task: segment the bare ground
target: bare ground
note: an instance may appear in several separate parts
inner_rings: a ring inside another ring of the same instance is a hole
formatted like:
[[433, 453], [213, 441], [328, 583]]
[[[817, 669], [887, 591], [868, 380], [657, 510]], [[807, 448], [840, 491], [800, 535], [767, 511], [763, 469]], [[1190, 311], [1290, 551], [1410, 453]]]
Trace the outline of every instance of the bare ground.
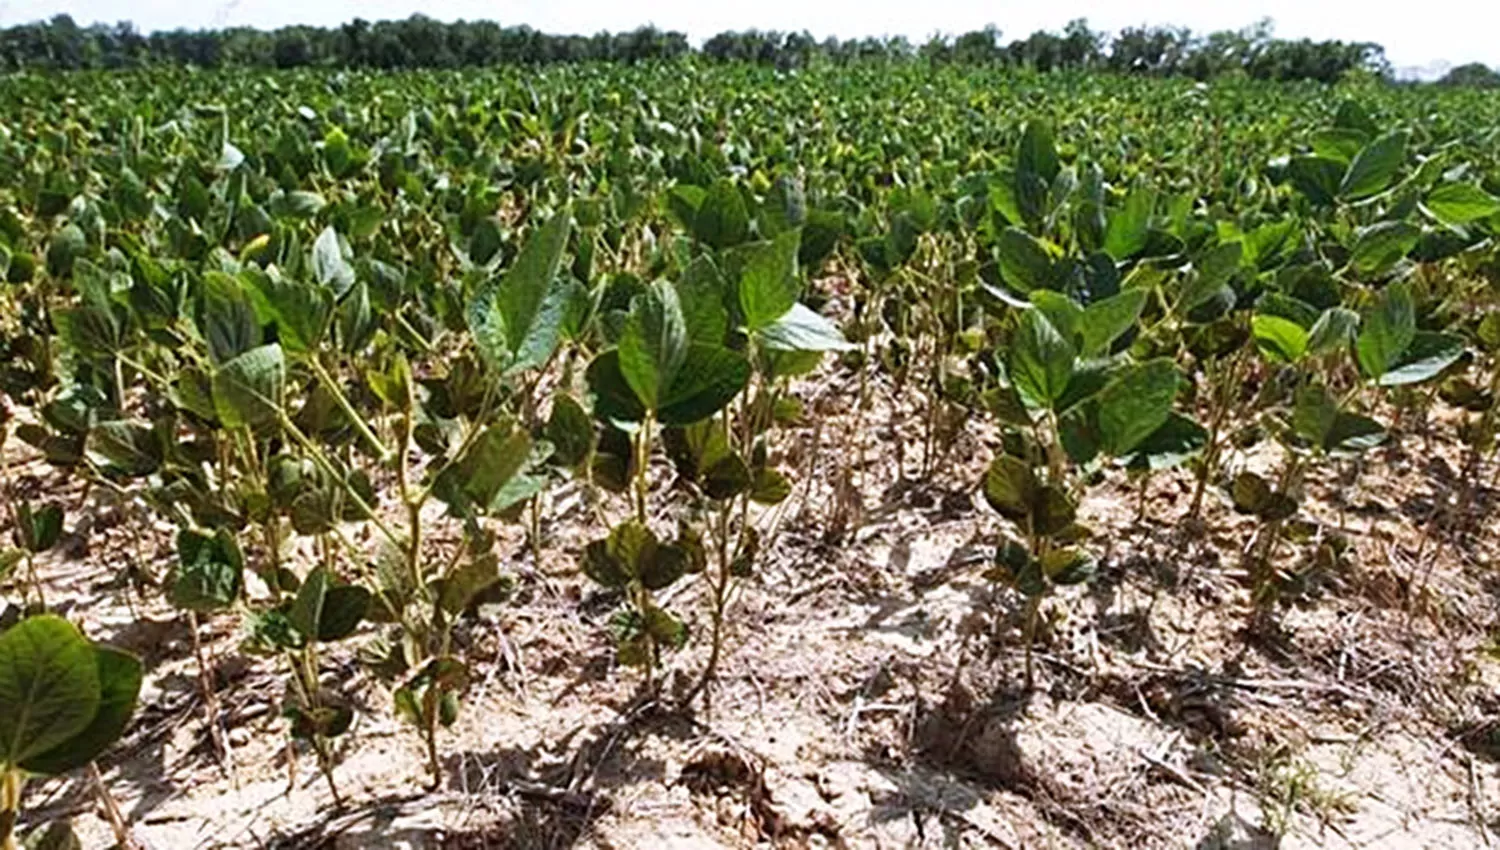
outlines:
[[[199, 626], [231, 755], [219, 758], [209, 732], [190, 627], [153, 592], [132, 590], [129, 575], [163, 576], [171, 559], [170, 531], [105, 492], [82, 493], [32, 458], [16, 457], [10, 478], [19, 492], [66, 498], [73, 537], [41, 563], [49, 597], [98, 639], [138, 651], [149, 667], [140, 713], [126, 739], [99, 766], [141, 848], [659, 848], [822, 847], [1443, 848], [1491, 846], [1500, 830], [1500, 668], [1494, 651], [1497, 620], [1495, 490], [1481, 484], [1459, 505], [1461, 452], [1441, 418], [1315, 483], [1311, 514], [1355, 543], [1345, 562], [1313, 576], [1303, 601], [1281, 609], [1275, 632], [1249, 634], [1250, 591], [1238, 556], [1254, 525], [1211, 492], [1202, 530], [1182, 523], [1193, 488], [1187, 471], [1152, 476], [1144, 494], [1121, 474], [1090, 494], [1083, 510], [1104, 555], [1096, 582], [1053, 598], [1045, 608], [1034, 690], [1023, 688], [1018, 598], [981, 577], [1003, 524], [974, 493], [998, 438], [969, 422], [923, 474], [925, 401], [872, 378], [872, 405], [861, 415], [855, 377], [830, 367], [796, 391], [821, 427], [795, 427], [780, 444], [800, 483], [786, 504], [757, 518], [774, 541], [731, 605], [729, 652], [709, 707], [690, 716], [642, 698], [639, 673], [615, 666], [606, 629], [610, 605], [573, 567], [582, 542], [600, 533], [577, 483], [549, 493], [541, 564], [518, 528], [500, 537], [517, 593], [461, 629], [467, 657], [479, 671], [456, 726], [442, 735], [445, 775], [440, 790], [428, 790], [418, 735], [395, 720], [386, 688], [362, 672], [350, 647], [324, 665], [364, 702], [336, 771], [349, 805], [337, 811], [308, 751], [288, 759], [276, 662], [240, 656], [238, 618], [224, 614]], [[26, 801], [29, 822], [70, 815], [88, 848], [113, 845], [100, 799], [83, 776], [33, 782]], [[668, 693], [703, 665], [705, 639], [672, 658]], [[690, 581], [670, 602], [706, 631], [702, 589]], [[1261, 455], [1231, 458], [1231, 469], [1275, 462]]]

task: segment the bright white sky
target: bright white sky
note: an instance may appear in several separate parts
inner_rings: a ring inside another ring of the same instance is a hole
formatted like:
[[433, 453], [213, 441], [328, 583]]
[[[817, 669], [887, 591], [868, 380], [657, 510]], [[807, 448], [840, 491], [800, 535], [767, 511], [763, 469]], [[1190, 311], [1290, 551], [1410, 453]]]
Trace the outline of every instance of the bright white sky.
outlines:
[[1144, 4], [1113, 0], [1064, 0], [984, 3], [962, 0], [761, 0], [754, 2], [712, 2], [708, 0], [541, 0], [430, 0], [424, 3], [399, 0], [0, 0], [0, 26], [68, 13], [81, 24], [130, 20], [143, 30], [250, 25], [267, 29], [290, 24], [335, 25], [357, 17], [373, 20], [403, 18], [417, 11], [443, 20], [493, 18], [504, 24], [527, 24], [550, 33], [578, 33], [626, 30], [647, 23], [684, 32], [698, 41], [721, 30], [766, 29], [808, 31], [820, 38], [903, 34], [918, 42], [934, 32], [961, 33], [994, 22], [1008, 38], [1023, 37], [1038, 29], [1059, 30], [1068, 19], [1086, 17], [1094, 29], [1113, 30], [1142, 23], [1184, 25], [1198, 32], [1242, 28], [1265, 16], [1274, 19], [1278, 37], [1333, 38], [1381, 43], [1396, 68], [1476, 61], [1500, 67], [1500, 4], [1490, 0], [1423, 0], [1417, 3], [1382, 0], [1250, 0], [1244, 3], [1207, 0], [1152, 0]]

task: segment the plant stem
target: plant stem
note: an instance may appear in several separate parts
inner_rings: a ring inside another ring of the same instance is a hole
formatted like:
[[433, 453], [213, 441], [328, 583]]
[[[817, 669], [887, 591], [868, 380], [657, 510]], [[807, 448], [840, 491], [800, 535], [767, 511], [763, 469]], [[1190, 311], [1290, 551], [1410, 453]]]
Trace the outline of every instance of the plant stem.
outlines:
[[391, 452], [375, 434], [363, 417], [358, 413], [339, 387], [336, 380], [319, 361], [315, 355], [307, 360], [314, 373], [328, 389], [335, 402], [344, 413], [361, 437], [383, 462], [390, 458]]
[[1040, 613], [1041, 595], [1028, 597], [1025, 613], [1023, 632], [1026, 690], [1031, 690], [1034, 686], [1033, 646]]
[[25, 774], [17, 768], [7, 768], [0, 775], [0, 850], [15, 850], [14, 831], [20, 812], [21, 794], [25, 781]]

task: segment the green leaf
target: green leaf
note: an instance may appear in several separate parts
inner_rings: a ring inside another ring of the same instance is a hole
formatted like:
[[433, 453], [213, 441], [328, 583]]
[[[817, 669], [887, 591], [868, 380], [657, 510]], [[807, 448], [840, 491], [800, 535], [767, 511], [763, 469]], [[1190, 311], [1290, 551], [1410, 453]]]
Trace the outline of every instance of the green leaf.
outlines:
[[688, 347], [687, 329], [675, 287], [663, 281], [656, 281], [634, 298], [618, 345], [620, 372], [646, 409], [657, 410], [664, 389], [673, 379], [684, 362]]
[[1088, 304], [1078, 325], [1084, 341], [1080, 355], [1086, 358], [1101, 356], [1107, 353], [1113, 343], [1138, 321], [1147, 299], [1147, 292], [1142, 289], [1128, 289], [1116, 295]]
[[1296, 394], [1292, 411], [1291, 424], [1294, 433], [1316, 446], [1323, 446], [1339, 415], [1337, 403], [1327, 388], [1319, 384], [1313, 384], [1300, 388]]
[[1393, 367], [1412, 342], [1416, 334], [1415, 308], [1407, 283], [1398, 281], [1388, 286], [1377, 295], [1373, 304], [1363, 312], [1360, 330], [1356, 340], [1356, 356], [1362, 371], [1369, 378], [1378, 379]]
[[1354, 159], [1369, 140], [1369, 135], [1363, 131], [1346, 128], [1333, 128], [1316, 132], [1309, 142], [1317, 156], [1342, 162], [1347, 166]]
[[694, 259], [684, 272], [676, 287], [689, 341], [712, 345], [723, 345], [728, 331], [728, 312], [724, 305], [726, 285], [718, 269], [710, 258], [705, 255]]
[[1129, 368], [1101, 391], [1097, 398], [1101, 448], [1109, 454], [1119, 458], [1129, 453], [1167, 421], [1181, 381], [1177, 368], [1171, 359], [1162, 358]]
[[542, 366], [556, 349], [567, 312], [568, 290], [556, 283], [563, 255], [572, 232], [572, 215], [563, 210], [530, 235], [516, 260], [503, 276], [491, 279], [477, 290], [465, 308], [465, 319], [481, 353], [490, 365], [508, 374]]
[[1500, 200], [1479, 187], [1468, 183], [1446, 183], [1431, 189], [1424, 201], [1424, 205], [1438, 220], [1451, 225], [1460, 225], [1487, 218], [1500, 214]]
[[702, 474], [704, 493], [711, 499], [724, 500], [733, 498], [749, 490], [754, 482], [750, 469], [745, 462], [737, 453], [730, 452], [718, 458], [704, 457], [703, 462], [707, 465]]
[[163, 448], [154, 428], [150, 424], [129, 420], [115, 420], [97, 423], [90, 429], [87, 444], [89, 450], [97, 455], [104, 461], [103, 465], [126, 476], [139, 477], [150, 475], [161, 466], [163, 459]]
[[1342, 178], [1347, 172], [1345, 164], [1339, 160], [1318, 156], [1299, 156], [1291, 158], [1287, 170], [1287, 175], [1292, 184], [1315, 204], [1326, 206], [1331, 206], [1336, 202]]
[[81, 767], [97, 759], [123, 734], [135, 710], [143, 680], [143, 667], [140, 660], [129, 653], [111, 647], [92, 646], [100, 689], [98, 706], [88, 726], [59, 745], [23, 761], [21, 767], [31, 773], [47, 775], [58, 775]]
[[1387, 371], [1379, 376], [1377, 383], [1383, 386], [1393, 386], [1420, 383], [1436, 377], [1463, 356], [1465, 348], [1465, 340], [1458, 335], [1424, 331], [1417, 331], [1409, 344]]
[[791, 494], [792, 484], [781, 472], [765, 466], [756, 472], [750, 494], [750, 498], [755, 502], [766, 505], [775, 505], [781, 503]]
[[95, 650], [70, 622], [54, 615], [41, 615], [24, 620], [0, 635], [0, 766], [15, 766], [55, 748], [86, 731], [100, 706], [101, 687]]
[[213, 375], [212, 386], [214, 406], [220, 421], [228, 428], [258, 428], [279, 421], [286, 375], [285, 359], [280, 344], [271, 344], [252, 349], [220, 365]]
[[990, 464], [983, 479], [982, 492], [988, 504], [1002, 516], [1013, 521], [1022, 522], [1029, 518], [1034, 495], [1037, 488], [1035, 477], [1030, 467], [1022, 459], [1009, 455], [1001, 455]]
[[738, 285], [738, 297], [746, 328], [752, 332], [759, 331], [786, 315], [795, 305], [801, 289], [797, 277], [797, 260], [800, 238], [800, 230], [788, 230], [772, 241], [752, 246]]
[[1026, 123], [1018, 150], [1016, 165], [1019, 174], [1034, 176], [1050, 186], [1060, 170], [1060, 162], [1054, 141], [1053, 132], [1050, 124], [1042, 120], [1033, 120]]
[[1085, 311], [1071, 297], [1054, 290], [1034, 290], [1029, 293], [1028, 298], [1032, 305], [1043, 314], [1061, 336], [1075, 346], [1081, 343], [1081, 325]]
[[474, 558], [449, 574], [441, 581], [440, 606], [451, 615], [459, 615], [472, 604], [474, 599], [501, 582], [497, 560], [492, 556]]
[[336, 298], [342, 298], [354, 285], [356, 278], [354, 269], [345, 258], [339, 236], [332, 226], [322, 229], [313, 246], [311, 258], [314, 275], [318, 283], [332, 290]]
[[23, 501], [15, 506], [18, 537], [18, 541], [28, 552], [39, 553], [51, 549], [60, 539], [64, 522], [64, 512], [61, 505], [54, 502], [48, 503], [39, 509], [34, 509], [29, 501]]
[[1308, 354], [1316, 355], [1344, 349], [1356, 336], [1360, 321], [1359, 315], [1353, 311], [1342, 307], [1334, 307], [1324, 310], [1310, 330], [1307, 350]]
[[996, 245], [997, 258], [1003, 279], [1012, 287], [1023, 294], [1033, 290], [1051, 288], [1053, 279], [1053, 261], [1047, 247], [1024, 231], [1014, 227], [1010, 227], [1002, 231]]
[[679, 369], [664, 392], [657, 414], [663, 425], [685, 426], [709, 417], [720, 411], [748, 385], [752, 367], [742, 354], [726, 349], [700, 345], [690, 345], [684, 360], [689, 366]]
[[1241, 473], [1235, 478], [1231, 488], [1231, 498], [1237, 510], [1258, 515], [1263, 513], [1273, 500], [1274, 494], [1270, 484], [1263, 478], [1255, 473], [1246, 471]]
[[1195, 421], [1173, 411], [1165, 423], [1144, 440], [1137, 444], [1133, 450], [1122, 458], [1128, 469], [1157, 471], [1176, 467], [1203, 449], [1208, 443], [1208, 432]]
[[819, 352], [852, 350], [855, 346], [849, 343], [837, 326], [833, 322], [800, 303], [795, 303], [789, 311], [777, 320], [759, 331], [757, 338], [764, 348], [775, 351]]
[[1055, 584], [1062, 586], [1074, 585], [1086, 582], [1093, 577], [1096, 569], [1096, 561], [1081, 549], [1069, 547], [1052, 550], [1041, 558], [1040, 564], [1043, 574]]
[[1268, 315], [1254, 315], [1252, 319], [1252, 332], [1260, 351], [1272, 360], [1284, 363], [1294, 363], [1301, 359], [1307, 349], [1309, 341], [1309, 332], [1295, 322], [1278, 316]]
[[727, 179], [721, 179], [713, 184], [703, 198], [693, 222], [694, 236], [719, 251], [743, 243], [749, 235], [749, 215], [742, 195], [733, 182]]
[[1325, 451], [1336, 454], [1355, 454], [1364, 452], [1380, 444], [1386, 439], [1387, 433], [1383, 426], [1371, 418], [1356, 414], [1340, 412], [1325, 435], [1322, 446]]
[[1012, 339], [1008, 366], [1011, 381], [1033, 407], [1051, 407], [1064, 396], [1074, 371], [1075, 349], [1039, 310], [1030, 310], [1022, 313], [1019, 325]]
[[1240, 266], [1244, 255], [1244, 244], [1237, 241], [1219, 244], [1194, 262], [1194, 273], [1189, 277], [1176, 306], [1176, 312], [1180, 315], [1186, 315], [1218, 295], [1227, 288], [1227, 282]]
[[308, 643], [315, 641], [318, 635], [325, 597], [330, 583], [328, 572], [323, 566], [313, 568], [302, 582], [294, 599], [287, 613], [287, 618], [290, 624], [303, 638]]
[[564, 393], [553, 396], [551, 415], [544, 430], [545, 438], [554, 445], [552, 460], [565, 467], [572, 467], [582, 463], [593, 449], [594, 439], [593, 425], [582, 405], [570, 395]]
[[595, 357], [586, 371], [586, 380], [593, 397], [593, 411], [597, 418], [618, 423], [633, 423], [643, 421], [646, 412], [635, 392], [625, 379], [621, 370], [618, 349], [610, 349]]
[[250, 297], [236, 278], [217, 272], [209, 272], [204, 275], [198, 291], [195, 320], [198, 329], [208, 344], [211, 359], [216, 363], [222, 363], [254, 348], [261, 340], [259, 323]]
[[372, 594], [368, 589], [355, 585], [336, 585], [328, 588], [325, 594], [316, 637], [321, 643], [341, 640], [353, 634], [368, 612], [372, 599]]
[[1346, 200], [1356, 200], [1377, 194], [1387, 188], [1405, 160], [1406, 145], [1408, 136], [1407, 131], [1397, 131], [1375, 140], [1363, 148], [1350, 165], [1339, 187], [1339, 198]]
[[1350, 267], [1360, 278], [1374, 278], [1385, 274], [1410, 253], [1420, 240], [1421, 229], [1405, 221], [1386, 221], [1371, 226], [1361, 231], [1357, 237], [1350, 254]]
[[434, 485], [434, 492], [440, 499], [461, 510], [468, 505], [483, 511], [499, 510], [497, 501], [508, 484], [523, 470], [530, 458], [532, 447], [531, 437], [524, 429], [516, 428], [509, 421], [489, 426], [458, 461], [443, 471]]
[[57, 232], [50, 243], [46, 255], [46, 266], [49, 274], [56, 278], [64, 278], [71, 275], [76, 261], [87, 253], [87, 241], [83, 230], [75, 224], [68, 224]]
[[187, 610], [205, 612], [227, 608], [239, 598], [242, 589], [244, 561], [239, 546], [227, 529], [220, 529], [212, 534], [184, 528], [177, 536], [178, 561], [170, 594], [172, 605]]
[[1155, 202], [1155, 193], [1145, 189], [1136, 189], [1128, 196], [1124, 207], [1109, 215], [1103, 248], [1115, 261], [1124, 261], [1134, 256], [1144, 249], [1147, 243], [1150, 218]]

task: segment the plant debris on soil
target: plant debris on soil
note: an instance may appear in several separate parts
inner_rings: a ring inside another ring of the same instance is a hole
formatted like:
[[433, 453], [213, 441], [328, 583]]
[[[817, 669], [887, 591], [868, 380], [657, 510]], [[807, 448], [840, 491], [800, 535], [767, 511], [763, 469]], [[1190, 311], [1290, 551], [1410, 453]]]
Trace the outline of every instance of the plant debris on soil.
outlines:
[[[1490, 846], [1500, 828], [1500, 755], [1494, 525], [1466, 525], [1466, 506], [1451, 503], [1460, 448], [1433, 434], [1402, 433], [1365, 461], [1354, 487], [1333, 477], [1313, 482], [1310, 511], [1354, 540], [1353, 555], [1263, 632], [1247, 632], [1250, 589], [1235, 548], [1241, 518], [1220, 498], [1195, 528], [1181, 522], [1193, 481], [1186, 471], [1112, 481], [1082, 507], [1107, 549], [1096, 580], [1044, 606], [1034, 689], [1024, 688], [1018, 639], [1022, 599], [983, 578], [1001, 522], [974, 494], [997, 437], [974, 428], [960, 433], [928, 476], [914, 472], [921, 398], [876, 380], [871, 410], [855, 410], [852, 373], [829, 366], [794, 388], [822, 424], [797, 428], [787, 442], [807, 474], [780, 511], [774, 546], [732, 602], [726, 657], [706, 706], [690, 714], [642, 692], [639, 674], [616, 666], [599, 593], [574, 566], [590, 521], [579, 491], [553, 490], [539, 563], [519, 531], [501, 542], [514, 594], [460, 629], [465, 653], [487, 662], [446, 742], [441, 789], [425, 791], [420, 744], [385, 710], [357, 711], [357, 734], [342, 737], [336, 765], [348, 804], [334, 807], [310, 752], [288, 749], [278, 702], [282, 684], [273, 664], [234, 653], [240, 635], [233, 615], [206, 618], [201, 635], [219, 697], [217, 716], [205, 717], [189, 628], [158, 596], [99, 576], [161, 577], [172, 555], [171, 527], [131, 521], [137, 506], [66, 484], [71, 516], [90, 530], [40, 563], [48, 597], [96, 639], [141, 653], [149, 670], [137, 722], [99, 766], [140, 848], [471, 848], [944, 847], [1449, 848]], [[86, 779], [70, 777], [32, 785], [26, 815], [36, 822], [70, 816], [86, 848], [114, 841]], [[327, 662], [367, 706], [385, 707], [391, 694], [353, 662], [358, 640]], [[10, 458], [17, 490], [58, 495], [56, 473], [26, 454]], [[708, 647], [699, 641], [671, 660], [663, 694], [683, 687]], [[229, 751], [218, 758], [209, 723], [219, 726]]]

